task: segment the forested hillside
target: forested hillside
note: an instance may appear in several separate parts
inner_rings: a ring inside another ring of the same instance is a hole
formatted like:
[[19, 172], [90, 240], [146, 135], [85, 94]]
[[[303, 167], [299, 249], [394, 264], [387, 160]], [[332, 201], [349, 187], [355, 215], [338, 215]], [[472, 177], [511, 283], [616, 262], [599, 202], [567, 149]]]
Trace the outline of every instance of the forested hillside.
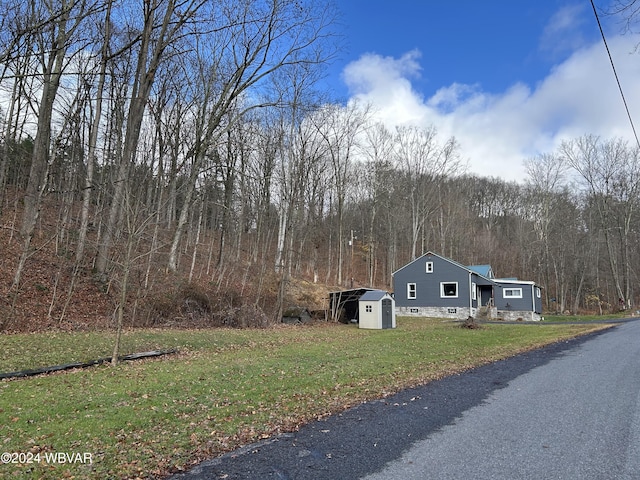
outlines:
[[506, 183], [493, 171], [482, 177], [468, 175], [455, 138], [441, 138], [436, 127], [382, 126], [371, 107], [353, 102], [346, 105], [326, 101], [314, 88], [324, 66], [335, 53], [331, 10], [322, 1], [235, 2], [65, 1], [53, 7], [47, 2], [0, 1], [4, 13], [0, 18], [0, 219], [0, 331], [108, 327], [118, 320], [127, 325], [264, 325], [277, 320], [292, 303], [320, 310], [327, 290], [354, 285], [390, 288], [391, 273], [428, 249], [465, 264], [491, 264], [497, 276], [534, 280], [543, 286], [547, 311], [567, 311], [634, 308], [640, 263], [638, 244], [640, 169], [637, 150], [619, 140], [588, 136], [567, 140], [558, 150], [526, 160], [529, 176], [523, 183]]

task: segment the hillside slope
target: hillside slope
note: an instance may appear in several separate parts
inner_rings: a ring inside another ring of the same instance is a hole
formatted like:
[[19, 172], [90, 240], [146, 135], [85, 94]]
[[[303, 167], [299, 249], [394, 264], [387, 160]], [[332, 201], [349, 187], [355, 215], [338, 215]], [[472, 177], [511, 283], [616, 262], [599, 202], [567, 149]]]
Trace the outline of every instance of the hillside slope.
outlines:
[[[106, 282], [99, 281], [92, 272], [96, 251], [96, 232], [92, 231], [83, 264], [75, 265], [76, 229], [78, 211], [71, 211], [66, 229], [60, 205], [51, 196], [45, 200], [19, 287], [12, 285], [23, 246], [19, 231], [22, 212], [21, 196], [13, 191], [5, 198], [0, 218], [0, 332], [21, 332], [49, 330], [79, 330], [112, 328], [120, 294], [122, 265], [118, 264], [120, 245], [115, 246], [114, 263]], [[236, 326], [264, 326], [274, 321], [279, 277], [263, 265], [250, 265], [229, 260], [220, 268], [208, 266], [205, 258], [198, 258], [191, 282], [189, 278], [190, 256], [176, 274], [166, 271], [166, 252], [160, 250], [151, 255], [142, 253], [132, 266], [125, 315], [125, 326], [160, 326], [197, 327], [223, 325]], [[302, 305], [311, 310], [325, 310], [331, 288], [297, 278], [289, 281], [284, 305]], [[203, 245], [216, 240], [204, 237], [201, 241]]]

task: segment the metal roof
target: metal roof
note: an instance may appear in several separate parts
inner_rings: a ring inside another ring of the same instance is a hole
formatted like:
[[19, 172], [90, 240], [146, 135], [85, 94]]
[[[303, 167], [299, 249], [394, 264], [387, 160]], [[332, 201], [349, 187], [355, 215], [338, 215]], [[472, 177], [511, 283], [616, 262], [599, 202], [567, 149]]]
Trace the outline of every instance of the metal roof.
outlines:
[[471, 265], [473, 266], [468, 266], [467, 268], [472, 271], [487, 278], [492, 278], [493, 274], [492, 273], [492, 269], [490, 265]]

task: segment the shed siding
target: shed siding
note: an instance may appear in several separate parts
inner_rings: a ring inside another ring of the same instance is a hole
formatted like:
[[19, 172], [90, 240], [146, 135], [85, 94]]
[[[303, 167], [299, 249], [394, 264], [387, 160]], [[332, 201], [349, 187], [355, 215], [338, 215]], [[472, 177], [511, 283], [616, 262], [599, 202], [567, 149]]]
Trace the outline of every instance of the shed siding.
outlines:
[[[373, 329], [380, 328], [378, 325], [378, 319], [380, 315], [379, 310], [379, 302], [375, 301], [371, 301], [369, 302], [360, 302], [359, 325], [360, 328], [368, 328]], [[366, 312], [366, 306], [370, 307], [372, 311], [370, 312]]]

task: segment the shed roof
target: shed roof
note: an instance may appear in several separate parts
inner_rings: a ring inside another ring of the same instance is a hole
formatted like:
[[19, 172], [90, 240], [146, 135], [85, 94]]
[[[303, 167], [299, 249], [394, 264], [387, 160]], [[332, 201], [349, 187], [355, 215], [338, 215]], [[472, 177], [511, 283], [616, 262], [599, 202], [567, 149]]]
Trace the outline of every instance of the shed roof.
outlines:
[[376, 301], [380, 300], [387, 295], [388, 295], [388, 292], [380, 290], [372, 290], [365, 292], [360, 298], [360, 300], [369, 301]]

